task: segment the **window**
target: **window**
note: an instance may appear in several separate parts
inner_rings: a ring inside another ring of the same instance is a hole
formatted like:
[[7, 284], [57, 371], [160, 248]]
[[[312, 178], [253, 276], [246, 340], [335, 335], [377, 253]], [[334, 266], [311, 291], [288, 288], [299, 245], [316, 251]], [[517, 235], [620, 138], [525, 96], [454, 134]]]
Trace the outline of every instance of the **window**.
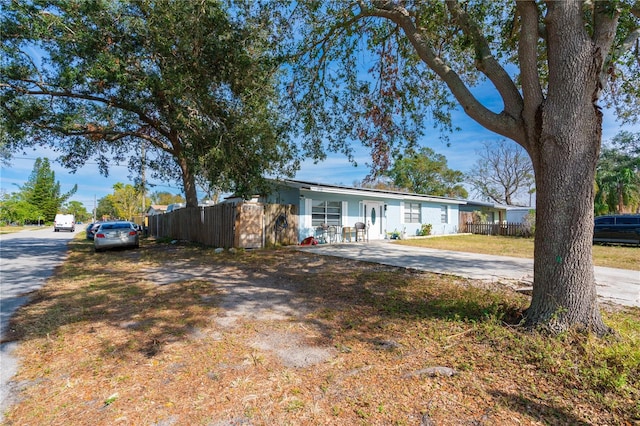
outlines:
[[341, 225], [342, 207], [341, 209], [342, 203], [339, 201], [327, 201], [313, 200], [312, 205], [312, 226], [315, 227], [319, 226], [325, 223], [330, 226], [334, 225], [337, 226]]
[[595, 224], [598, 225], [609, 225], [614, 223], [614, 218], [610, 216], [606, 216], [608, 217], [600, 217], [595, 219]]
[[441, 223], [448, 223], [448, 208], [446, 205], [442, 205], [441, 208]]
[[622, 216], [616, 218], [616, 224], [628, 224], [635, 225], [640, 223], [639, 217], [635, 216]]
[[421, 203], [405, 203], [404, 212], [404, 223], [421, 223]]

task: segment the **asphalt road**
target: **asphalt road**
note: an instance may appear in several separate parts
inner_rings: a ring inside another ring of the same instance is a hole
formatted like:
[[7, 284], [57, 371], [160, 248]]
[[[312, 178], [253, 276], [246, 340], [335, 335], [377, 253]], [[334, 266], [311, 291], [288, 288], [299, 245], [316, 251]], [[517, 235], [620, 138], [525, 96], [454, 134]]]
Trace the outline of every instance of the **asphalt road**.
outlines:
[[[44, 227], [40, 229], [36, 228], [14, 233], [0, 235], [0, 341], [7, 339], [10, 333], [8, 326], [9, 320], [18, 308], [28, 301], [29, 293], [39, 289], [53, 273], [55, 267], [62, 263], [66, 257], [68, 242], [74, 237], [76, 233], [64, 232], [54, 232], [52, 227]], [[3, 413], [13, 401], [9, 382], [17, 370], [17, 361], [12, 355], [17, 343], [13, 342], [0, 344], [0, 422], [4, 418]], [[76, 232], [83, 230], [83, 226], [77, 226]]]
[[[365, 243], [325, 244], [301, 248], [318, 254], [329, 255], [431, 272], [454, 275], [472, 279], [495, 281], [510, 280], [526, 283], [533, 283], [533, 260], [511, 257], [476, 254], [399, 245], [384, 240]], [[640, 271], [636, 271], [599, 267], [595, 267], [595, 273], [597, 292], [601, 301], [623, 305], [640, 307]]]

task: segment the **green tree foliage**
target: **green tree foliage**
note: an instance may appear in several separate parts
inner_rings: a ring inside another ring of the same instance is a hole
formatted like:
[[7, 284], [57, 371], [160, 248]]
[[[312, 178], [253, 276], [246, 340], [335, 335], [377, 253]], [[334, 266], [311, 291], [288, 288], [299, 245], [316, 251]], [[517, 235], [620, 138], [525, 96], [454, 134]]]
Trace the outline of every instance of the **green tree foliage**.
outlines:
[[159, 205], [167, 205], [175, 203], [183, 203], [185, 202], [184, 198], [180, 195], [173, 194], [168, 192], [153, 192], [150, 197], [152, 203]]
[[98, 163], [100, 172], [107, 175], [110, 164], [126, 162], [135, 173], [141, 169], [143, 145], [145, 162], [153, 177], [166, 180], [175, 179], [183, 184], [187, 205], [197, 206], [196, 176], [201, 175], [218, 185], [243, 194], [260, 185], [264, 174], [289, 174], [297, 166], [296, 155], [285, 138], [287, 125], [280, 119], [276, 86], [278, 60], [270, 52], [269, 23], [263, 15], [250, 22], [241, 3], [232, 17], [217, 0], [178, 1], [160, 0], [121, 1], [86, 1], [82, 0], [20, 1], [3, 0], [1, 21], [2, 51], [0, 104], [5, 122], [4, 145], [12, 151], [30, 146], [49, 145], [61, 152], [63, 163], [74, 170], [93, 157]]
[[595, 209], [596, 214], [635, 212], [640, 208], [640, 133], [622, 132], [615, 136], [610, 145], [603, 147], [597, 167]]
[[[640, 77], [637, 43], [640, 32], [640, 5], [632, 1], [520, 1], [516, 2], [466, 1], [381, 1], [355, 0], [343, 2], [298, 2], [295, 8], [283, 1], [281, 27], [290, 30], [292, 64], [287, 92], [300, 118], [299, 132], [304, 136], [304, 147], [321, 158], [326, 148], [352, 154], [351, 141], [360, 140], [371, 150], [373, 175], [387, 169], [393, 157], [405, 148], [417, 145], [428, 124], [452, 130], [452, 109], [458, 107], [478, 124], [521, 145], [530, 156], [536, 176], [536, 209], [539, 220], [536, 226], [534, 280], [531, 305], [524, 314], [527, 326], [543, 326], [556, 333], [576, 326], [602, 335], [608, 331], [598, 310], [592, 255], [593, 211], [595, 170], [601, 143], [602, 113], [598, 104], [613, 78], [631, 82], [633, 94], [606, 92], [623, 109], [637, 112], [637, 83]], [[501, 101], [487, 103], [486, 90], [492, 91]], [[483, 91], [472, 90], [479, 82], [486, 83]]]
[[466, 198], [468, 194], [465, 188], [460, 184], [464, 179], [464, 174], [459, 171], [450, 169], [447, 165], [446, 157], [437, 153], [428, 147], [423, 147], [417, 152], [410, 151], [394, 161], [392, 166], [385, 174], [392, 179], [395, 186], [412, 192], [440, 196]]
[[36, 158], [33, 169], [26, 183], [20, 187], [21, 195], [25, 202], [30, 204], [44, 216], [45, 221], [53, 221], [56, 215], [59, 211], [63, 203], [73, 195], [77, 190], [77, 184], [67, 193], [61, 194], [60, 183], [55, 181], [55, 173], [51, 168], [48, 158]]
[[134, 220], [134, 215], [142, 213], [142, 193], [136, 188], [133, 185], [129, 184], [116, 183], [113, 187], [114, 191], [110, 196], [117, 213], [118, 217], [128, 220]]
[[81, 202], [77, 201], [70, 201], [65, 204], [61, 210], [62, 213], [73, 214], [75, 217], [76, 222], [85, 221], [89, 220], [91, 218], [91, 214], [87, 211], [85, 207]]
[[478, 195], [483, 198], [487, 198], [497, 203], [509, 205], [517, 205], [518, 196], [521, 200], [526, 191], [527, 195], [534, 185], [534, 175], [531, 161], [524, 149], [516, 144], [502, 140], [498, 142], [484, 142], [482, 150], [477, 153], [478, 160], [467, 176], [467, 180]]
[[32, 204], [23, 199], [20, 193], [15, 193], [13, 194], [4, 194], [0, 203], [0, 222], [5, 223], [16, 223], [22, 225], [29, 223], [44, 223], [44, 214]]
[[99, 199], [96, 209], [96, 220], [100, 221], [103, 220], [110, 220], [119, 218], [118, 211], [115, 205], [112, 193], [106, 196]]

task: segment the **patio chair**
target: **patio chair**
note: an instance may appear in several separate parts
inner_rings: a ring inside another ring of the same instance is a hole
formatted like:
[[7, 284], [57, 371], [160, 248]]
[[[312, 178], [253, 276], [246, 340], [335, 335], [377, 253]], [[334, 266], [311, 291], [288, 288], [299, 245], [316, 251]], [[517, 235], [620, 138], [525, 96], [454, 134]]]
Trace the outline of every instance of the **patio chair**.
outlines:
[[329, 229], [328, 224], [324, 223], [322, 224], [316, 228], [316, 237], [319, 241], [321, 243], [327, 243], [328, 239], [328, 235]]
[[329, 243], [333, 243], [338, 241], [338, 234], [336, 226], [329, 226], [327, 235]]
[[365, 241], [366, 237], [366, 227], [364, 223], [362, 222], [356, 222], [354, 228], [355, 226], [356, 241]]

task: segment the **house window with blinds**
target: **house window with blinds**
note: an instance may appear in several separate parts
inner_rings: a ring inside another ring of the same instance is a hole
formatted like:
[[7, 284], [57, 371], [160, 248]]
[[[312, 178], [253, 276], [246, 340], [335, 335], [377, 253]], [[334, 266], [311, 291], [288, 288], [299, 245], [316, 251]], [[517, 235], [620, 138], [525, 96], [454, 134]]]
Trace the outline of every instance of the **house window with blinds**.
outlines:
[[313, 200], [312, 207], [312, 226], [316, 227], [325, 223], [330, 226], [334, 225], [337, 226], [341, 225], [342, 209], [342, 203], [339, 201], [327, 201]]
[[448, 223], [448, 206], [444, 205], [442, 205], [441, 208], [441, 223]]
[[404, 206], [404, 223], [421, 223], [421, 203], [410, 203], [406, 202]]

